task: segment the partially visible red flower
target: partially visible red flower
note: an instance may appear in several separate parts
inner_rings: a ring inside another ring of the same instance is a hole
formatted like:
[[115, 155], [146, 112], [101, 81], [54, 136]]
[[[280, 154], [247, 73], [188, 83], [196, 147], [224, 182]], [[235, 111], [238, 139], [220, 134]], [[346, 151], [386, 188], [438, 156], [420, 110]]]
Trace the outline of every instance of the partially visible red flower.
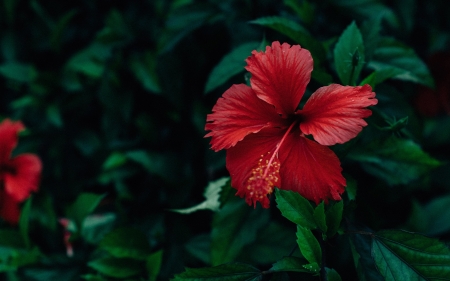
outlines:
[[64, 244], [66, 248], [66, 255], [69, 257], [73, 257], [74, 253], [72, 242], [71, 243], [70, 239], [72, 235], [72, 231], [74, 227], [74, 222], [66, 218], [62, 218], [58, 219], [58, 221], [63, 227], [64, 228], [63, 239]]
[[0, 125], [0, 217], [12, 224], [17, 224], [20, 216], [20, 203], [27, 199], [31, 192], [37, 192], [42, 166], [40, 159], [36, 155], [27, 153], [11, 158], [12, 151], [16, 147], [18, 140], [18, 133], [26, 127], [19, 121], [15, 122], [5, 118]]
[[416, 108], [421, 115], [429, 117], [433, 117], [443, 113], [450, 115], [450, 52], [436, 52], [428, 59], [427, 63], [431, 73], [435, 81], [435, 89], [432, 89], [425, 86], [419, 86], [418, 94], [415, 98], [415, 104]]
[[[205, 130], [210, 131], [205, 137], [212, 137], [211, 144], [213, 150], [217, 151], [223, 149], [227, 149], [226, 166], [230, 173], [233, 187], [237, 189], [237, 195], [244, 197], [248, 204], [256, 206], [256, 202], [260, 202], [264, 208], [269, 208], [269, 197], [275, 186], [281, 189], [295, 191], [318, 204], [322, 200], [340, 200], [346, 183], [341, 173], [340, 161], [331, 149], [325, 146], [344, 143], [355, 137], [367, 123], [362, 119], [371, 115], [371, 111], [365, 108], [378, 103], [369, 85], [354, 87], [334, 84], [320, 88], [311, 96], [302, 109], [297, 109], [311, 76], [313, 61], [309, 51], [297, 45], [291, 46], [286, 43], [273, 42], [271, 47], [267, 47], [265, 52], [253, 51], [251, 56], [246, 60], [247, 64], [246, 68], [252, 75], [250, 82], [252, 87], [242, 84], [234, 85], [226, 91], [213, 108], [213, 113], [208, 115]], [[314, 140], [306, 137], [311, 134]]]

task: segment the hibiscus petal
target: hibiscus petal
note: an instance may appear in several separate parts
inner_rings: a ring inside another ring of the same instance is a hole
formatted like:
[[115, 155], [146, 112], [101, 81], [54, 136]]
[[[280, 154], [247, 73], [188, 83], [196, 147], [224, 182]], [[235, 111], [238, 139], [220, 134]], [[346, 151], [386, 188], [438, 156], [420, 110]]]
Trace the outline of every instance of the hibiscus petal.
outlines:
[[[245, 198], [246, 202], [250, 205], [256, 206], [256, 202], [260, 202], [264, 208], [269, 208], [269, 202], [268, 195], [273, 191], [273, 187], [281, 185], [279, 174], [279, 162], [276, 154], [269, 164], [277, 145], [283, 137], [283, 132], [287, 130], [272, 128], [268, 128], [254, 134], [249, 135], [241, 141], [235, 146], [227, 150], [226, 165], [231, 177], [231, 186], [238, 190], [236, 194]], [[270, 166], [264, 178], [266, 166]]]
[[272, 47], [266, 47], [266, 52], [261, 52], [253, 51], [251, 56], [246, 60], [247, 64], [246, 68], [252, 75], [250, 80], [252, 89], [256, 92], [258, 97], [270, 104], [274, 105], [278, 113], [284, 116], [294, 113], [305, 91], [306, 87], [309, 82], [313, 68], [313, 61], [310, 53], [307, 49], [303, 49], [298, 45], [291, 46], [285, 42], [281, 45], [277, 41], [272, 43]]
[[327, 203], [329, 199], [336, 200], [340, 200], [346, 184], [346, 180], [341, 173], [342, 169], [339, 160], [332, 150], [300, 135], [298, 130], [292, 132], [284, 141], [279, 151], [279, 160], [281, 163], [280, 175], [282, 184], [279, 189], [296, 191], [309, 200], [314, 201], [317, 205], [322, 199]]
[[216, 151], [229, 148], [233, 146], [244, 138], [247, 134], [255, 133], [266, 127], [276, 127], [283, 126], [284, 121], [276, 112], [273, 106], [259, 99], [251, 88], [243, 84], [233, 86], [225, 92], [212, 109], [213, 113], [207, 116], [207, 122], [205, 126], [205, 130], [210, 131], [205, 137], [212, 137], [211, 144], [212, 149]]
[[25, 128], [23, 124], [20, 121], [14, 122], [8, 119], [4, 119], [0, 125], [0, 163], [4, 163], [9, 160], [13, 149], [16, 147], [18, 140], [18, 133]]
[[30, 154], [22, 154], [10, 160], [8, 164], [14, 171], [13, 173], [5, 173], [4, 178], [5, 191], [15, 200], [21, 202], [27, 198], [31, 192], [37, 191], [41, 172], [42, 168], [42, 164], [40, 160], [36, 155]]
[[20, 204], [10, 196], [4, 190], [0, 190], [0, 217], [11, 224], [15, 225], [19, 223], [18, 222], [20, 217]]
[[353, 138], [368, 124], [362, 118], [370, 117], [371, 111], [364, 108], [377, 104], [377, 100], [374, 93], [369, 85], [355, 87], [333, 84], [328, 86], [319, 88], [307, 101], [303, 109], [295, 113], [301, 115], [300, 129], [305, 134], [311, 134], [317, 142], [323, 145], [333, 145], [337, 143], [344, 143]]

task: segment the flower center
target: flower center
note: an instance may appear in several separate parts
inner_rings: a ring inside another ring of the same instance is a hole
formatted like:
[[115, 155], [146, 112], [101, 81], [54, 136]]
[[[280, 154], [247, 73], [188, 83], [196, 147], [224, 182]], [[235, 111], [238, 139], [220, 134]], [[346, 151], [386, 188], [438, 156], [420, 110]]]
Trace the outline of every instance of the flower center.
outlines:
[[272, 193], [274, 185], [279, 181], [279, 175], [280, 163], [272, 157], [276, 154], [271, 154], [271, 152], [267, 152], [266, 154], [261, 156], [256, 167], [251, 170], [252, 174], [248, 180], [246, 190], [246, 202], [250, 205], [254, 205], [256, 208], [256, 202], [259, 201], [266, 208], [268, 207], [269, 203], [267, 195]]
[[248, 180], [246, 189], [246, 202], [250, 205], [254, 205], [256, 208], [256, 202], [259, 201], [265, 209], [269, 207], [269, 200], [267, 195], [271, 194], [275, 185], [280, 186], [280, 182], [281, 182], [279, 173], [280, 169], [280, 163], [278, 159], [278, 152], [282, 144], [294, 126], [298, 122], [293, 122], [286, 131], [282, 138], [277, 144], [273, 153], [269, 151], [259, 159], [256, 167], [251, 170], [252, 174]]

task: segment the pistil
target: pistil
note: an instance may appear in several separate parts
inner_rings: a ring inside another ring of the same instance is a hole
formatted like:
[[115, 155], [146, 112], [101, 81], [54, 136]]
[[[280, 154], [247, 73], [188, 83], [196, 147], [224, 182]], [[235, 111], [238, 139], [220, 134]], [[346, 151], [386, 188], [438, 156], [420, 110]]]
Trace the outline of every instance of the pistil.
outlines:
[[[245, 194], [246, 200], [249, 205], [255, 205], [258, 200], [263, 205], [266, 209], [269, 205], [269, 200], [267, 195], [272, 193], [275, 184], [280, 184], [280, 177], [279, 173], [280, 169], [280, 164], [277, 158], [278, 152], [281, 146], [292, 129], [297, 122], [293, 122], [286, 131], [281, 140], [277, 144], [273, 154], [269, 150], [265, 155], [261, 155], [256, 167], [251, 170], [252, 174], [248, 180], [248, 184], [246, 190], [238, 191], [238, 194], [242, 196]], [[270, 156], [269, 160], [266, 159]]]

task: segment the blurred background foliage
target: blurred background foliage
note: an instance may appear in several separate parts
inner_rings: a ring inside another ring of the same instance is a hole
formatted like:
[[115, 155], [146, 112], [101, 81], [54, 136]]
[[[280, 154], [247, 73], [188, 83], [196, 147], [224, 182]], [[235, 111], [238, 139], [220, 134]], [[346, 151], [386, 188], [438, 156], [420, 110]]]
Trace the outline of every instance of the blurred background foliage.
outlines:
[[[295, 244], [295, 228], [282, 218], [274, 206], [269, 210], [253, 209], [243, 204], [243, 199], [231, 197], [220, 213], [201, 211], [186, 215], [169, 211], [193, 206], [204, 200], [202, 193], [209, 182], [227, 175], [224, 152], [215, 153], [209, 149], [204, 130], [205, 119], [217, 99], [232, 83], [245, 83], [244, 60], [252, 52], [275, 40], [292, 44], [299, 43], [314, 54], [315, 68], [309, 94], [318, 87], [332, 82], [341, 83], [333, 53], [334, 47], [342, 33], [354, 21], [361, 32], [365, 49], [359, 82], [363, 80], [374, 85], [379, 101], [367, 128], [356, 142], [335, 147], [349, 183], [348, 199], [357, 199], [348, 212], [353, 221], [376, 230], [387, 228], [406, 228], [449, 241], [450, 237], [450, 173], [448, 164], [450, 133], [448, 111], [436, 109], [426, 116], [420, 112], [425, 102], [416, 103], [421, 87], [434, 87], [434, 80], [423, 62], [434, 53], [448, 51], [450, 23], [447, 0], [417, 1], [346, 0], [326, 1], [287, 0], [283, 1], [221, 0], [196, 1], [190, 0], [91, 1], [5, 0], [0, 5], [0, 117], [21, 120], [27, 126], [14, 153], [33, 152], [40, 156], [44, 164], [40, 190], [23, 206], [21, 222], [17, 227], [2, 223], [0, 231], [0, 268], [4, 280], [77, 280], [83, 276], [87, 280], [167, 280], [188, 267], [215, 265], [235, 259], [265, 266], [289, 253]], [[334, 243], [330, 258], [346, 281], [356, 277], [353, 273], [340, 272], [338, 268], [352, 268], [351, 253], [342, 244]], [[71, 232], [70, 241], [63, 242], [65, 230]], [[67, 244], [73, 245], [73, 256], [67, 255]], [[71, 219], [68, 227], [59, 222], [61, 218]], [[380, 71], [376, 77], [368, 77], [374, 70]], [[241, 238], [225, 243], [230, 236]], [[424, 101], [437, 98], [431, 94]]]

